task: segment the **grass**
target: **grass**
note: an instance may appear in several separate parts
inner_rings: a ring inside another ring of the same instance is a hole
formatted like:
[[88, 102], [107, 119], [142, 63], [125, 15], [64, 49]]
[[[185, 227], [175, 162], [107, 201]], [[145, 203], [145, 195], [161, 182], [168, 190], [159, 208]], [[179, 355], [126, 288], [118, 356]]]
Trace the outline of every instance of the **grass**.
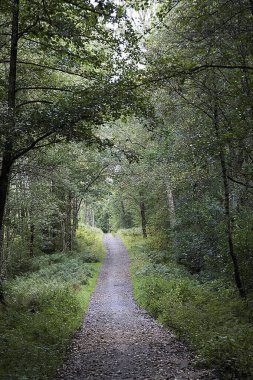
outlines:
[[15, 380], [34, 380], [51, 379], [55, 377], [56, 370], [62, 362], [71, 337], [75, 331], [79, 328], [90, 299], [91, 294], [95, 286], [103, 256], [102, 234], [99, 230], [83, 228], [78, 231], [78, 247], [77, 252], [59, 253], [37, 257], [30, 261], [28, 266], [29, 270], [24, 274], [6, 282], [5, 287], [7, 307], [0, 306], [0, 378], [4, 380], [10, 379]]
[[253, 379], [253, 316], [252, 297], [245, 301], [241, 300], [232, 286], [226, 286], [219, 280], [201, 283], [185, 269], [174, 262], [168, 260], [168, 253], [151, 249], [151, 243], [131, 231], [123, 230], [119, 232], [128, 249], [131, 259], [131, 272], [135, 297], [139, 305], [146, 309], [149, 313], [157, 318], [163, 323], [173, 329], [180, 338], [188, 342], [201, 358], [199, 362], [208, 366], [215, 366], [220, 372], [221, 379]]

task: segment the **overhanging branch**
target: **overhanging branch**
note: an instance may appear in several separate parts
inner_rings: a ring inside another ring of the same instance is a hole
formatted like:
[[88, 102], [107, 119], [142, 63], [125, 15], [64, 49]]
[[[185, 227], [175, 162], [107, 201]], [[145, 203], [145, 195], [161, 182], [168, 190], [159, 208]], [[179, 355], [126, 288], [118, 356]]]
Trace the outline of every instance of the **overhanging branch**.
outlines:
[[30, 100], [25, 102], [24, 102], [17, 105], [16, 108], [20, 108], [26, 105], [36, 103], [49, 104], [53, 104], [53, 102], [45, 100]]
[[[247, 188], [247, 189], [251, 188], [249, 189], [253, 189], [253, 186], [248, 184], [248, 183], [243, 182], [235, 179], [229, 176], [227, 176], [228, 179], [233, 182], [243, 186]], [[252, 191], [248, 191], [251, 193], [253, 193]]]
[[149, 83], [158, 83], [163, 81], [167, 81], [171, 79], [180, 77], [186, 75], [190, 75], [207, 70], [212, 69], [228, 70], [232, 70], [253, 71], [253, 66], [241, 65], [231, 65], [211, 64], [206, 64], [198, 66], [197, 66], [190, 68], [182, 68], [180, 69], [176, 67], [168, 67], [167, 71], [169, 75], [161, 73], [156, 76], [157, 77], [152, 77], [152, 73], [150, 73], [150, 77], [146, 79], [147, 80], [142, 82], [138, 85], [134, 86], [134, 88], [144, 86], [142, 85], [146, 85]]
[[[70, 75], [77, 76], [86, 79], [90, 79], [94, 78], [93, 76], [89, 74], [90, 75], [84, 76], [83, 74], [77, 73], [64, 69], [52, 66], [45, 65], [34, 62], [21, 61], [17, 61], [17, 64], [27, 65], [34, 66], [40, 68], [42, 68], [48, 70], [60, 72]], [[5, 63], [9, 64], [11, 62], [8, 60], [2, 60], [0, 63]]]
[[31, 150], [35, 148], [39, 142], [40, 142], [50, 136], [54, 134], [55, 132], [56, 131], [51, 131], [42, 135], [36, 139], [29, 145], [26, 148], [22, 149], [16, 153], [13, 157], [13, 162], [27, 153]]
[[25, 90], [47, 90], [58, 91], [67, 92], [71, 92], [73, 93], [74, 91], [69, 89], [57, 87], [41, 86], [28, 86], [26, 87], [20, 87], [16, 89], [16, 93], [17, 92]]

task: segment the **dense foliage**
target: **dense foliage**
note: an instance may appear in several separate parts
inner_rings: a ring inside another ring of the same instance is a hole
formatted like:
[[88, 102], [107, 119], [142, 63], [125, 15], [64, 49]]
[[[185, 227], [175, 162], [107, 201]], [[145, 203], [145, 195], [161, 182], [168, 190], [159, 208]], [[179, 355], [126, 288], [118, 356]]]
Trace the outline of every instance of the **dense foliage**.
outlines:
[[29, 152], [53, 144], [73, 140], [83, 141], [88, 145], [94, 144], [101, 147], [109, 142], [101, 140], [97, 133], [96, 128], [107, 120], [117, 118], [122, 112], [126, 112], [132, 103], [132, 93], [125, 84], [126, 70], [129, 64], [129, 55], [135, 55], [134, 38], [131, 26], [121, 6], [109, 1], [104, 2], [82, 1], [51, 1], [41, 0], [37, 2], [32, 1], [6, 0], [1, 3], [0, 26], [0, 73], [1, 77], [0, 90], [0, 113], [1, 117], [0, 132], [1, 165], [0, 178], [0, 264], [2, 268], [2, 247], [4, 236], [3, 222], [13, 166]]
[[[153, 112], [139, 121], [128, 120], [126, 130], [139, 155], [139, 162], [131, 166], [126, 163], [121, 165], [118, 191], [127, 204], [124, 208], [139, 210], [143, 226], [143, 234], [156, 235], [162, 247], [168, 247], [170, 254], [193, 274], [208, 278], [225, 278], [234, 281], [242, 298], [252, 291], [252, 200], [252, 64], [252, 10], [250, 1], [214, 1], [204, 2], [178, 1], [162, 3], [155, 22], [159, 28], [150, 33], [145, 42], [145, 68], [142, 72], [142, 85], [150, 99]], [[118, 218], [117, 224], [124, 227], [124, 222]]]

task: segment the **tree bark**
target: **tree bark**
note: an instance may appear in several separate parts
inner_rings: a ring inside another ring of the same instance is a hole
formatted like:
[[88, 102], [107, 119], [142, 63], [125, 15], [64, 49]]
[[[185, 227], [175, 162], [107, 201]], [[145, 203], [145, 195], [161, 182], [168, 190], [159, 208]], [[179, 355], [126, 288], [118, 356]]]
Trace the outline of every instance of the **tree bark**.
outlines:
[[7, 198], [9, 186], [9, 179], [11, 166], [11, 162], [8, 161], [7, 157], [3, 157], [2, 165], [2, 169], [0, 177], [0, 277], [2, 274], [3, 261], [4, 229], [4, 217]]
[[241, 297], [245, 297], [246, 293], [242, 283], [237, 257], [234, 250], [233, 238], [232, 225], [230, 206], [230, 194], [228, 178], [227, 173], [226, 163], [224, 153], [221, 149], [220, 156], [220, 160], [221, 164], [223, 181], [224, 189], [224, 203], [225, 213], [226, 229], [229, 251], [233, 264], [234, 270], [235, 282]]
[[146, 213], [146, 209], [144, 201], [141, 201], [140, 203], [141, 219], [142, 229], [143, 237], [146, 238], [147, 238], [147, 226]]
[[62, 234], [62, 250], [64, 253], [67, 249], [66, 244], [66, 229], [64, 217], [63, 217], [61, 222]]
[[81, 202], [77, 197], [74, 197], [73, 202], [73, 214], [72, 231], [72, 236], [73, 244], [75, 243], [76, 239], [76, 234], [78, 227], [78, 218]]
[[253, 17], [253, 0], [249, 0], [250, 10], [250, 11]]
[[94, 227], [95, 227], [95, 217], [94, 212], [92, 208], [93, 207], [87, 206], [86, 205], [85, 214], [85, 221], [89, 226]]
[[15, 111], [16, 101], [16, 87], [17, 65], [17, 59], [18, 43], [19, 35], [18, 37], [19, 21], [19, 0], [13, 0], [13, 4], [12, 27], [11, 41], [10, 62], [9, 74], [8, 89], [8, 107], [9, 113], [11, 117], [11, 121], [14, 122]]
[[66, 249], [69, 251], [71, 251], [73, 247], [72, 231], [72, 196], [70, 192], [69, 192], [67, 196], [67, 200], [66, 215], [66, 226], [65, 224], [66, 232]]
[[3, 228], [5, 208], [7, 199], [9, 184], [11, 167], [13, 162], [12, 153], [13, 148], [13, 144], [11, 136], [14, 130], [15, 126], [15, 116], [16, 94], [16, 86], [17, 64], [18, 33], [19, 15], [19, 0], [13, 0], [12, 28], [11, 37], [10, 62], [9, 72], [8, 87], [8, 116], [9, 122], [7, 126], [7, 130], [2, 157], [2, 161], [0, 177], [0, 266], [0, 274], [1, 272], [2, 263], [3, 257], [3, 238], [4, 240]]
[[175, 227], [176, 223], [176, 216], [174, 200], [173, 194], [171, 188], [170, 183], [168, 179], [166, 179], [165, 182], [166, 191], [168, 207], [169, 211], [169, 215], [170, 227], [173, 229]]
[[34, 248], [35, 232], [35, 227], [33, 223], [30, 226], [30, 236], [29, 249], [30, 257], [34, 257]]
[[125, 201], [121, 200], [121, 204], [122, 214], [123, 215], [122, 220], [123, 228], [127, 228], [128, 227], [126, 221], [126, 214], [124, 202]]
[[[2, 222], [0, 228], [0, 283], [1, 285], [1, 280], [4, 276], [5, 275], [4, 266], [4, 231], [3, 218], [1, 214], [1, 218]], [[6, 199], [7, 189], [8, 188], [4, 189], [4, 193], [3, 195], [3, 190], [4, 186], [1, 186], [1, 178], [0, 181], [0, 186], [2, 187], [0, 195], [0, 205], [1, 211], [5, 211], [4, 210], [5, 199], [2, 199], [2, 195]]]
[[220, 144], [220, 159], [222, 175], [224, 190], [224, 209], [226, 228], [227, 240], [229, 249], [229, 253], [232, 260], [233, 265], [235, 282], [241, 297], [246, 297], [246, 293], [242, 282], [240, 272], [239, 265], [236, 254], [234, 249], [233, 236], [232, 221], [231, 214], [230, 197], [229, 178], [228, 180], [227, 168], [224, 150], [221, 140], [219, 131], [218, 118], [218, 109], [215, 103], [214, 112], [214, 125], [218, 141]]

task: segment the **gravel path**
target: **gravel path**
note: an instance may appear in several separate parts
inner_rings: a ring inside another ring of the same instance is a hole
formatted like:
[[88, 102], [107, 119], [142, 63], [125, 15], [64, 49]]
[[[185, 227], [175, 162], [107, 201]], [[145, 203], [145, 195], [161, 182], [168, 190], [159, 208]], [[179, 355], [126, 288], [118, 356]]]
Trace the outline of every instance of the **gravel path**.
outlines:
[[81, 330], [77, 333], [73, 341], [64, 365], [59, 373], [58, 379], [69, 380], [73, 379], [78, 380], [88, 379], [101, 380], [112, 379], [110, 380], [145, 379], [159, 380], [170, 379], [178, 380], [189, 379], [203, 379], [208, 380], [217, 378], [205, 370], [197, 370], [192, 367], [194, 357], [182, 343], [178, 342], [172, 334], [166, 330], [156, 321], [148, 316], [146, 312], [138, 308], [133, 299], [131, 282], [129, 272], [129, 259], [127, 251], [120, 238], [107, 234], [104, 239], [107, 255], [100, 276]]

